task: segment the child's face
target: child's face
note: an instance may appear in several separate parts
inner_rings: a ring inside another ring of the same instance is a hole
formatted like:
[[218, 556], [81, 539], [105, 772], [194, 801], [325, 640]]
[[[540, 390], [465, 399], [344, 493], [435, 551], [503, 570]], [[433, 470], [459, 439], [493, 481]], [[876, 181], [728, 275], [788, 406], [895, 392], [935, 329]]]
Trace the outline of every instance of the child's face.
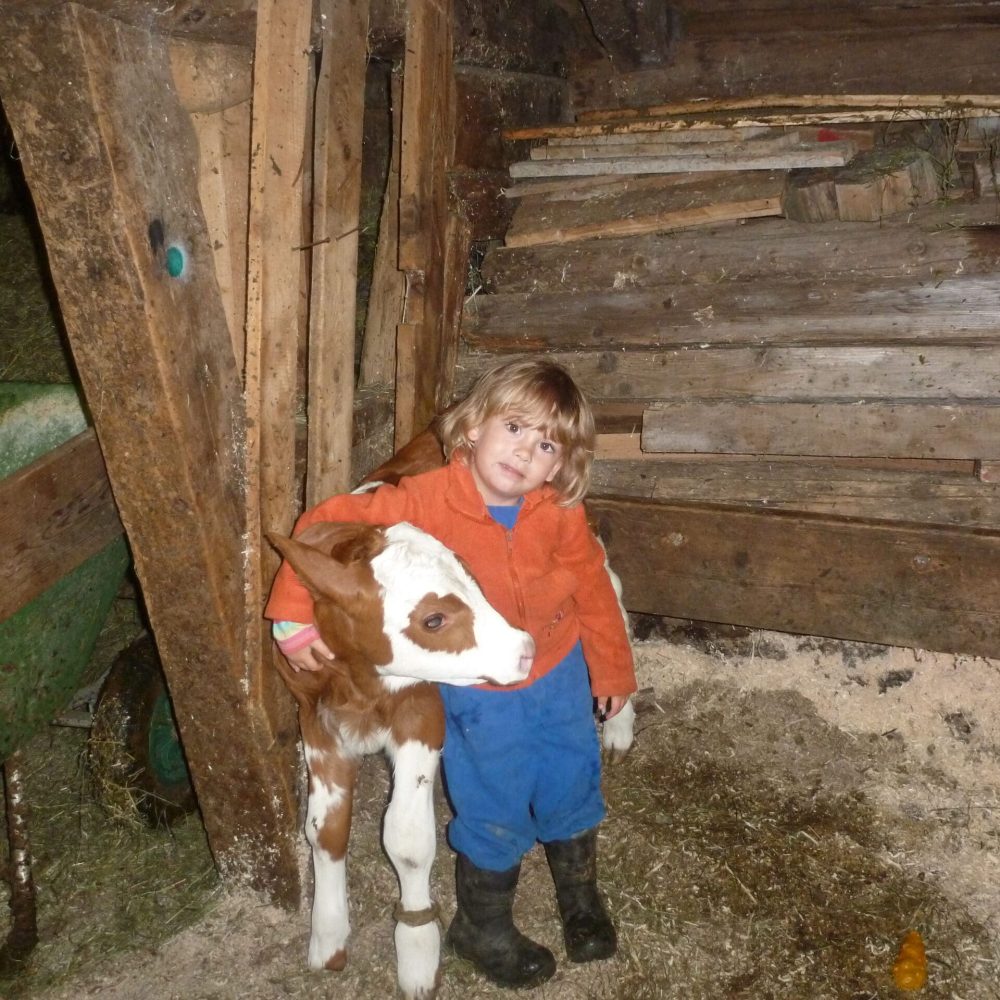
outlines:
[[504, 506], [515, 504], [520, 497], [552, 480], [559, 470], [562, 459], [562, 447], [537, 428], [529, 426], [517, 415], [495, 415], [467, 432], [467, 436], [474, 446], [468, 458], [470, 468], [479, 491], [487, 505]]

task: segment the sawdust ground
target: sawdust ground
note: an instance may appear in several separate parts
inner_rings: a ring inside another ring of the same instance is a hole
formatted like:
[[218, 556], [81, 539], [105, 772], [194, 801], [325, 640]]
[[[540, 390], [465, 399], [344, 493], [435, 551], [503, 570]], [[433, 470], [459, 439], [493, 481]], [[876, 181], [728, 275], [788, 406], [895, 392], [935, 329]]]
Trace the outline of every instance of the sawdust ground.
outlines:
[[[615, 961], [574, 968], [563, 957], [548, 874], [539, 850], [526, 858], [516, 915], [525, 930], [552, 948], [560, 964], [556, 978], [533, 995], [552, 999], [625, 997], [855, 1000], [897, 996], [890, 970], [901, 936], [917, 926], [927, 942], [931, 980], [922, 997], [982, 1000], [1000, 997], [1000, 858], [1000, 661], [739, 630], [717, 633], [682, 630], [637, 641], [640, 686], [647, 689], [633, 755], [605, 775], [609, 814], [601, 833], [603, 886], [620, 930], [622, 950]], [[309, 915], [280, 911], [243, 892], [224, 893], [204, 919], [159, 945], [112, 956], [36, 996], [43, 1000], [89, 997], [154, 1000], [354, 996], [362, 999], [394, 995], [390, 915], [396, 882], [377, 842], [387, 783], [384, 765], [372, 758], [362, 772], [351, 857], [353, 939], [349, 965], [343, 974], [312, 973], [304, 967]], [[445, 957], [441, 998], [503, 996], [455, 958]], [[450, 856], [442, 841], [446, 807], [438, 800], [442, 844], [434, 874], [436, 895], [450, 914], [454, 898]]]

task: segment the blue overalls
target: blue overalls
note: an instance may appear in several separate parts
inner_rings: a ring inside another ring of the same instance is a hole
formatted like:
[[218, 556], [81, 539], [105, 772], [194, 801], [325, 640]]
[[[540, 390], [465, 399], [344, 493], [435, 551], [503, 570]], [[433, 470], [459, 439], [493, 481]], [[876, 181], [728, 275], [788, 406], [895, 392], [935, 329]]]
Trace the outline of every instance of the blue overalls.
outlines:
[[[605, 812], [600, 786], [600, 749], [594, 720], [589, 676], [579, 641], [560, 664], [530, 686], [509, 692], [440, 685], [446, 720], [446, 736], [442, 755], [445, 786], [454, 814], [447, 831], [452, 849], [466, 856], [478, 867], [502, 872], [517, 864], [534, 843], [568, 839], [599, 824]], [[513, 530], [520, 506], [488, 507], [490, 514], [509, 531]]]

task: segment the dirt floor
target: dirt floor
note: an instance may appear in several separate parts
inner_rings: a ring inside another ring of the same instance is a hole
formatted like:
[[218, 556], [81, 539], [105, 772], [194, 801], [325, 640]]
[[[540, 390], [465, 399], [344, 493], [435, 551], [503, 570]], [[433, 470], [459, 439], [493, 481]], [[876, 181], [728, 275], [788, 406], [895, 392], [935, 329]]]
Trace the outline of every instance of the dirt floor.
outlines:
[[[643, 698], [635, 747], [627, 761], [605, 772], [609, 815], [601, 831], [602, 882], [621, 935], [620, 955], [614, 961], [573, 968], [563, 958], [548, 872], [537, 849], [526, 860], [516, 915], [525, 930], [554, 949], [560, 964], [556, 978], [533, 994], [545, 998], [674, 998], [688, 1000], [871, 1000], [899, 996], [890, 972], [902, 937], [912, 927], [924, 935], [930, 965], [926, 997], [979, 1000], [1000, 997], [1000, 661], [756, 632], [670, 628], [645, 619], [636, 646]], [[34, 770], [31, 785], [42, 793], [59, 784], [68, 800], [36, 810], [42, 941], [28, 969], [0, 984], [3, 997], [179, 1000], [351, 996], [364, 1000], [395, 995], [390, 915], [396, 882], [377, 840], [387, 786], [385, 766], [371, 758], [363, 770], [350, 860], [353, 936], [349, 966], [342, 974], [314, 973], [304, 967], [309, 915], [280, 911], [244, 892], [229, 892], [216, 883], [195, 817], [169, 833], [108, 831], [85, 794], [79, 732], [52, 731], [28, 755], [63, 754], [62, 772], [51, 760]], [[462, 961], [446, 957], [440, 997], [470, 1000], [499, 996]], [[442, 836], [435, 891], [447, 915], [454, 906], [452, 862]], [[46, 830], [53, 825], [71, 833], [61, 846]], [[439, 826], [448, 813], [439, 800]], [[75, 738], [67, 753], [56, 745]]]

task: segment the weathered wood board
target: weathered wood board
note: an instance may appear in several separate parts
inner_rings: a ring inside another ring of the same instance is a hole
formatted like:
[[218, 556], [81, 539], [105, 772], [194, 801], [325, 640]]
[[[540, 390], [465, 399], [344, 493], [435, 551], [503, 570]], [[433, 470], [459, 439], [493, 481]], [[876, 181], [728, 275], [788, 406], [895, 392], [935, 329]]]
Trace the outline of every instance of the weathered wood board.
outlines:
[[1000, 654], [1000, 579], [994, 571], [1000, 555], [1000, 531], [862, 520], [779, 511], [736, 510], [729, 506], [691, 503], [644, 501], [592, 495], [587, 504], [624, 586], [624, 605], [632, 611], [986, 656]]
[[837, 167], [846, 164], [857, 151], [851, 142], [830, 142], [826, 143], [799, 143], [785, 148], [758, 150], [749, 145], [739, 149], [693, 150], [662, 152], [655, 150], [621, 150], [615, 155], [589, 155], [538, 157], [510, 165], [510, 175], [516, 179], [546, 177], [702, 172], [715, 171], [768, 171], [807, 168]]
[[[295, 847], [295, 727], [290, 698], [270, 704], [263, 690], [261, 661], [247, 659], [248, 612], [243, 573], [246, 521], [241, 384], [199, 200], [197, 145], [189, 120], [175, 97], [165, 40], [82, 7], [29, 2], [0, 9], [0, 29], [8, 48], [0, 67], [0, 87], [43, 232], [63, 318], [140, 579], [213, 853], [223, 873], [291, 906], [298, 902], [299, 878]], [[168, 255], [169, 247], [187, 248], [187, 256]], [[176, 278], [168, 268], [183, 264]]]
[[985, 401], [904, 403], [887, 400], [852, 403], [726, 402], [693, 401], [661, 403], [644, 411], [642, 449], [649, 452], [704, 452], [767, 455], [823, 455], [983, 459], [1000, 455], [1000, 400]]
[[739, 345], [810, 345], [924, 343], [942, 346], [956, 343], [1000, 345], [1000, 328], [989, 306], [995, 296], [996, 278], [972, 276], [930, 283], [911, 279], [830, 280], [820, 283], [775, 280], [768, 282], [735, 281], [618, 292], [549, 292], [499, 293], [474, 297], [466, 306], [464, 337], [470, 346], [480, 350], [611, 350], [625, 348], [713, 347]]
[[524, 248], [493, 248], [480, 267], [488, 292], [575, 292], [587, 290], [640, 290], [689, 284], [796, 281], [816, 287], [827, 281], [913, 278], [930, 284], [959, 275], [996, 275], [1000, 270], [1000, 210], [995, 202], [983, 201], [931, 206], [883, 221], [880, 225], [832, 222], [818, 228], [775, 218], [636, 237]]
[[1000, 524], [1000, 491], [976, 477], [974, 463], [963, 461], [827, 459], [766, 456], [684, 455], [666, 456], [646, 454], [636, 458], [600, 458], [594, 462], [592, 492], [596, 495], [656, 501], [724, 505], [763, 512], [779, 510], [830, 516], [996, 530]]
[[[724, 350], [600, 351], [583, 352], [551, 351], [546, 356], [567, 368], [591, 400], [629, 402], [691, 398], [742, 399], [765, 398], [848, 400], [873, 397], [905, 399], [1000, 398], [1000, 374], [996, 347], [950, 347], [901, 345], [897, 346], [787, 347], [732, 347]], [[455, 393], [461, 395], [478, 375], [499, 363], [496, 353], [464, 351], [458, 358]], [[505, 353], [504, 360], [536, 356], [529, 352]]]
[[118, 537], [123, 531], [94, 430], [87, 430], [0, 481], [0, 536], [7, 542], [0, 550], [0, 574], [5, 583], [0, 593], [0, 621], [4, 620]]
[[315, 132], [312, 205], [313, 210], [312, 273], [310, 293], [308, 375], [308, 443], [305, 506], [312, 506], [331, 495], [352, 489], [351, 449], [353, 417], [358, 249], [368, 14], [368, 5], [321, 0], [320, 64], [315, 96]]
[[637, 235], [748, 217], [779, 214], [785, 174], [764, 172], [747, 174], [722, 172], [699, 175], [678, 174], [671, 178], [672, 183], [638, 186], [577, 202], [553, 202], [525, 198], [520, 202], [505, 241], [507, 246], [527, 246], [550, 242], [563, 243], [598, 237]]

